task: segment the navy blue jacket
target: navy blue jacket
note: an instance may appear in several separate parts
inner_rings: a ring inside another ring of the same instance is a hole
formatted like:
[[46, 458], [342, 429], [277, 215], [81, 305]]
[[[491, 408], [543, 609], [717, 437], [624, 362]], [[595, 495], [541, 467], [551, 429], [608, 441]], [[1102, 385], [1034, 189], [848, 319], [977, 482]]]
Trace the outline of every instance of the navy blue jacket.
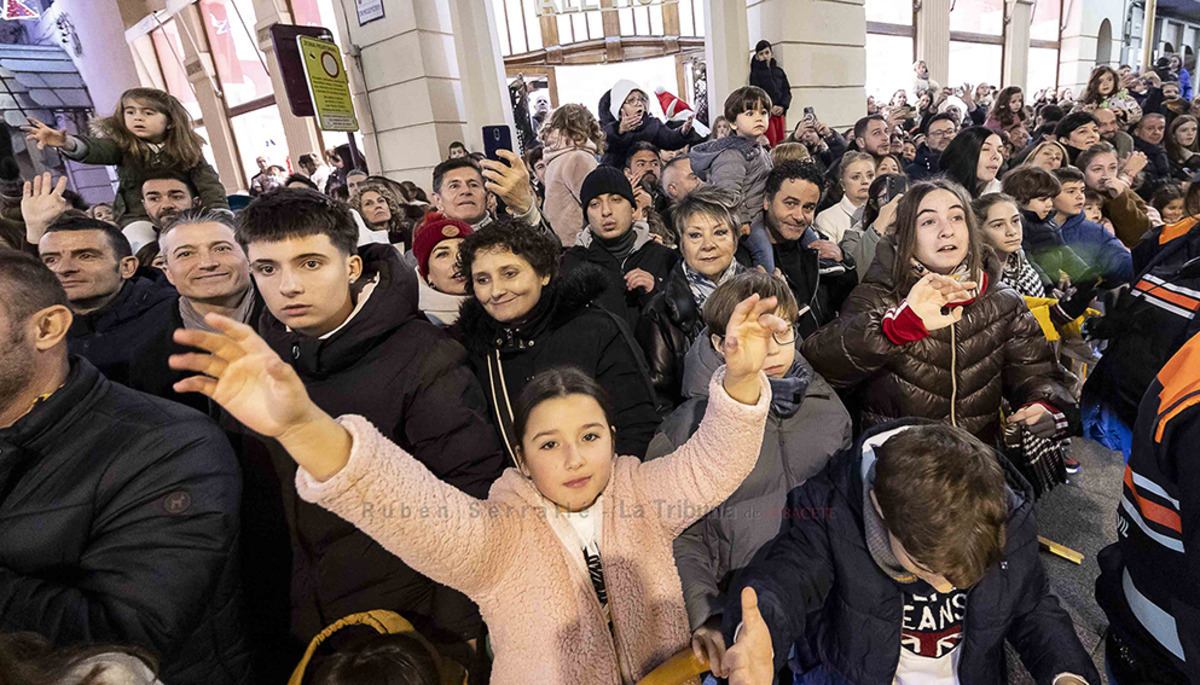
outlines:
[[1099, 224], [1086, 220], [1085, 215], [1081, 213], [1068, 218], [1061, 226], [1061, 234], [1067, 245], [1103, 279], [1107, 287], [1114, 287], [1130, 282], [1134, 274], [1132, 257], [1130, 252], [1118, 238]]
[[906, 168], [906, 172], [913, 181], [931, 178], [939, 173], [941, 152], [928, 147], [924, 142], [917, 150], [915, 158]]
[[[776, 667], [782, 667], [794, 642], [799, 653], [818, 655], [826, 671], [834, 670], [856, 685], [891, 685], [899, 662], [904, 589], [881, 569], [870, 554], [865, 537], [863, 479], [861, 475], [863, 442], [887, 430], [929, 422], [910, 418], [870, 429], [850, 448], [835, 454], [824, 471], [790, 493], [783, 523], [782, 531], [738, 578], [727, 594], [723, 626], [726, 644], [733, 644], [734, 633], [741, 620], [740, 594], [743, 587], [752, 586], [758, 595], [758, 606], [772, 637]], [[958, 669], [959, 681], [976, 685], [1002, 685], [1007, 682], [1004, 641], [1011, 642], [1038, 684], [1049, 685], [1059, 673], [1076, 673], [1092, 683], [1101, 682], [1091, 658], [1079, 641], [1070, 618], [1052, 593], [1039, 555], [1032, 489], [1008, 462], [1004, 461], [1010, 488], [1009, 538], [1001, 561], [969, 590]]]
[[623, 133], [619, 132], [619, 121], [615, 120], [603, 126], [606, 151], [600, 163], [622, 169], [625, 165], [625, 158], [630, 148], [637, 142], [647, 141], [653, 144], [661, 150], [678, 150], [690, 144], [697, 144], [703, 142], [703, 138], [690, 132], [685, 134], [681, 128], [672, 127], [647, 112], [639, 128]]

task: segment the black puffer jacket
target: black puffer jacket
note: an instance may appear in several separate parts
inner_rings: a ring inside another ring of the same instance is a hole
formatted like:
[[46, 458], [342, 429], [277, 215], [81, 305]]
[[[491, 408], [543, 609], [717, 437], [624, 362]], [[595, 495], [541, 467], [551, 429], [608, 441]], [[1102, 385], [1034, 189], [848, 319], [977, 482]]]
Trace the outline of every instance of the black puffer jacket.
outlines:
[[75, 316], [68, 334], [69, 352], [86, 358], [110, 380], [125, 384], [129, 383], [130, 367], [142, 350], [149, 329], [162, 319], [176, 303], [178, 295], [174, 287], [164, 280], [156, 281], [137, 274], [124, 283], [121, 290], [113, 300], [94, 312]]
[[111, 383], [87, 360], [75, 356], [65, 385], [13, 425], [0, 431], [0, 631], [34, 631], [60, 646], [84, 643], [133, 643], [160, 657], [164, 683], [191, 685], [252, 683], [243, 633], [242, 603], [237, 557], [241, 476], [228, 442], [215, 425], [194, 410]]
[[790, 84], [786, 74], [773, 57], [769, 63], [752, 58], [749, 80], [750, 85], [762, 88], [770, 96], [773, 105], [782, 107], [785, 115], [790, 106], [792, 97]]
[[611, 418], [617, 430], [615, 445], [617, 454], [642, 457], [660, 421], [645, 362], [630, 330], [622, 320], [594, 303], [607, 284], [603, 273], [595, 266], [583, 265], [548, 286], [523, 325], [507, 326], [494, 320], [476, 298], [469, 298], [463, 305], [456, 328], [466, 344], [478, 381], [483, 388], [502, 436], [512, 446], [519, 444], [519, 438], [512, 435], [511, 408], [523, 387], [539, 372], [554, 366], [567, 365], [578, 367], [596, 379], [612, 398], [614, 414]]
[[[663, 286], [665, 279], [679, 261], [679, 254], [651, 239], [648, 228], [636, 225], [631, 229], [636, 235], [633, 251], [621, 263], [590, 234], [590, 228], [579, 235], [585, 245], [579, 244], [565, 251], [562, 257], [561, 268], [564, 274], [570, 273], [584, 264], [591, 264], [601, 269], [606, 278], [607, 285], [596, 301], [602, 307], [625, 320], [631, 330], [636, 330], [644, 308], [653, 297]], [[648, 292], [643, 288], [626, 289], [625, 275], [638, 268], [649, 273], [655, 278], [655, 288]]]
[[[416, 274], [401, 263], [400, 256], [391, 245], [371, 245], [358, 248], [365, 265], [360, 284], [375, 281], [373, 292], [359, 294], [359, 305], [348, 321], [324, 340], [291, 332], [267, 311], [261, 318], [258, 329], [270, 346], [295, 368], [316, 404], [331, 415], [361, 414], [443, 480], [473, 496], [483, 498], [504, 467], [502, 452], [487, 417], [487, 405], [467, 363], [465, 350], [419, 314]], [[415, 621], [468, 638], [480, 622], [472, 606], [458, 595], [418, 574], [350, 523], [320, 507], [300, 500], [294, 486], [296, 463], [271, 440], [271, 454], [283, 487], [284, 508], [293, 534], [292, 625], [294, 635], [305, 643], [326, 626], [348, 614], [376, 609], [394, 609]]]
[[835, 388], [856, 388], [853, 405], [860, 410], [864, 428], [910, 416], [953, 422], [991, 445], [1000, 435], [1000, 401], [1006, 396], [1014, 408], [1042, 400], [1065, 414], [1073, 427], [1078, 427], [1077, 405], [1069, 389], [1070, 376], [1058, 363], [1037, 322], [1019, 293], [1000, 281], [1001, 264], [990, 248], [985, 248], [983, 293], [964, 309], [962, 321], [907, 344], [898, 346], [883, 333], [882, 318], [903, 299], [893, 292], [892, 267], [896, 256], [893, 237], [885, 237], [878, 246], [876, 258], [864, 279], [845, 302], [840, 317], [803, 342], [802, 353]]
[[686, 355], [704, 326], [702, 315], [681, 268], [675, 267], [671, 272], [658, 292], [647, 305], [635, 333], [635, 337], [647, 359], [651, 381], [655, 391], [660, 411], [667, 413], [684, 400], [681, 390]]
[[[728, 645], [741, 619], [740, 595], [742, 587], [753, 587], [773, 642], [776, 666], [781, 666], [795, 640], [805, 655], [815, 653], [828, 667], [844, 677], [804, 682], [891, 685], [899, 662], [904, 605], [902, 586], [883, 570], [868, 551], [864, 515], [864, 460], [875, 456], [865, 443], [887, 441], [880, 434], [921, 422], [912, 419], [869, 431], [852, 447], [832, 457], [826, 470], [789, 494], [786, 512], [795, 512], [761, 557], [741, 574], [729, 592], [722, 625]], [[957, 682], [979, 685], [1007, 684], [1005, 640], [1014, 646], [1037, 683], [1050, 684], [1059, 673], [1074, 673], [1095, 684], [1100, 682], [1094, 663], [1079, 641], [1070, 617], [1051, 593], [1039, 553], [1032, 489], [1008, 462], [1001, 457], [1010, 487], [1007, 539], [1002, 558], [968, 591], [957, 665]]]

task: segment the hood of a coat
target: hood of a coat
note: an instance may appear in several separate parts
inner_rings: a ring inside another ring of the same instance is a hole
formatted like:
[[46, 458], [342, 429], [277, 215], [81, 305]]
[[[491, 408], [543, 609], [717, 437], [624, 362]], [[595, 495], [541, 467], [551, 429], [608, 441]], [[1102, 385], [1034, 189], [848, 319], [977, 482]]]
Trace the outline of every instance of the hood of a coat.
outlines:
[[685, 356], [684, 367], [681, 389], [685, 399], [707, 399], [709, 395], [709, 386], [713, 375], [720, 366], [724, 364], [724, 359], [713, 346], [709, 329], [704, 327]]
[[418, 280], [414, 271], [403, 263], [397, 250], [391, 245], [372, 244], [359, 247], [359, 254], [363, 261], [363, 272], [357, 282], [364, 284], [374, 281], [374, 287], [365, 303], [361, 303], [342, 326], [326, 337], [314, 338], [290, 330], [266, 309], [260, 318], [257, 328], [270, 346], [285, 360], [289, 360], [302, 377], [320, 379], [353, 366], [382, 341], [403, 325], [420, 317], [419, 307]]
[[462, 305], [457, 324], [466, 348], [474, 355], [486, 355], [497, 348], [503, 351], [523, 348], [546, 332], [556, 329], [593, 303], [606, 288], [608, 283], [604, 270], [594, 264], [584, 263], [559, 277], [544, 290], [528, 321], [515, 325], [507, 325], [493, 319], [476, 297], [468, 297]]
[[707, 182], [709, 178], [709, 174], [717, 156], [727, 150], [739, 150], [747, 160], [752, 160], [757, 153], [758, 143], [738, 135], [731, 135], [721, 139], [706, 142], [692, 148], [688, 155], [691, 161], [693, 171], [698, 177]]
[[[893, 277], [893, 267], [897, 257], [894, 235], [883, 236], [877, 246], [876, 257], [867, 271], [861, 282], [876, 284], [890, 290], [895, 288]], [[999, 283], [1003, 267], [1003, 263], [996, 255], [993, 249], [988, 246], [981, 246], [983, 253], [983, 269], [988, 278], [988, 283], [993, 284]]]
[[[851, 504], [863, 503], [868, 488], [868, 477], [877, 458], [875, 449], [900, 432], [920, 425], [937, 425], [935, 421], [910, 417], [866, 429], [851, 448], [850, 458], [829, 474], [834, 487]], [[1009, 540], [1013, 537], [1012, 532], [1030, 520], [1033, 515], [1034, 492], [1032, 487], [1009, 460], [996, 453], [1004, 472], [1008, 490], [1009, 512]], [[850, 506], [851, 512], [860, 531], [865, 531], [862, 507]]]
[[609, 111], [614, 119], [619, 122], [621, 117], [620, 110], [626, 99], [632, 91], [637, 90], [642, 92], [647, 98], [646, 116], [661, 120], [665, 119], [661, 106], [653, 90], [649, 90], [630, 80], [623, 79], [617, 81], [610, 91]]

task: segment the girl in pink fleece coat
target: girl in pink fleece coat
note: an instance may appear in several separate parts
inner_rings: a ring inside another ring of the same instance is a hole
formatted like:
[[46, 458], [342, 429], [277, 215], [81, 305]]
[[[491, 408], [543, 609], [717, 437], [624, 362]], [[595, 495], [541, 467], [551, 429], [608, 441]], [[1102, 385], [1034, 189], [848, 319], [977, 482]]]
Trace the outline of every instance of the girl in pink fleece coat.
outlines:
[[204, 373], [177, 383], [176, 391], [201, 391], [253, 430], [278, 439], [300, 466], [296, 479], [300, 495], [350, 520], [406, 562], [434, 580], [460, 590], [476, 601], [489, 627], [495, 656], [492, 683], [632, 684], [676, 652], [689, 647], [691, 635], [672, 548], [674, 537], [728, 497], [754, 467], [759, 451], [771, 393], [762, 369], [772, 335], [788, 328], [774, 313], [776, 301], [752, 296], [736, 308], [723, 339], [726, 366], [713, 376], [707, 413], [695, 435], [672, 455], [647, 463], [613, 454], [611, 426], [602, 389], [580, 371], [553, 369], [538, 375], [518, 396], [514, 426], [521, 439], [520, 462], [493, 485], [487, 500], [476, 500], [440, 480], [359, 416], [344, 416], [335, 421], [310, 401], [299, 378], [249, 327], [211, 313], [206, 320], [221, 333], [178, 330], [175, 340], [211, 353], [172, 356], [171, 367]]

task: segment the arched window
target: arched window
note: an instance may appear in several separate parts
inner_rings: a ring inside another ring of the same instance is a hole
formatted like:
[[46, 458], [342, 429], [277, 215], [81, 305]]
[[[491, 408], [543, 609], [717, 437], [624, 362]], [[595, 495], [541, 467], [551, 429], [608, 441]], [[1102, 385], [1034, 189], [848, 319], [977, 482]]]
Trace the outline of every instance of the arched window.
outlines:
[[1109, 19], [1105, 18], [1102, 22], [1099, 29], [1097, 41], [1097, 56], [1096, 60], [1097, 64], [1104, 65], [1111, 63], [1112, 47], [1112, 27]]

